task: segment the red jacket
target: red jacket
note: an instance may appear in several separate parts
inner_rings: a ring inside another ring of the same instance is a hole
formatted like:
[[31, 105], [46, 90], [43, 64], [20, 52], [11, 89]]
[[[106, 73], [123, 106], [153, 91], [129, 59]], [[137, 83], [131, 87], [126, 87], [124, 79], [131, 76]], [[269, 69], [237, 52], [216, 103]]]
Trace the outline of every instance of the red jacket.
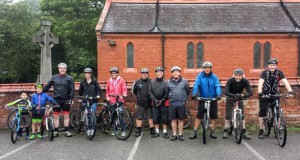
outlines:
[[[116, 102], [116, 97], [114, 96], [118, 95], [123, 96], [127, 96], [127, 87], [125, 81], [119, 76], [117, 77], [115, 78], [117, 79], [114, 79], [110, 78], [107, 83], [106, 86], [106, 98], [110, 98], [110, 103], [115, 104]], [[119, 100], [122, 101], [124, 104], [124, 99], [123, 98]]]

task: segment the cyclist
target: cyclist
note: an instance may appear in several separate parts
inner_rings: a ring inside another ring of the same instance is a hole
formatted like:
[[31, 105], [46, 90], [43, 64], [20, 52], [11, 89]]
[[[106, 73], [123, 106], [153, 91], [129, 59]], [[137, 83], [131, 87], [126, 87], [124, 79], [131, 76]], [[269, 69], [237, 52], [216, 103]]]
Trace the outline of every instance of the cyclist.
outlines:
[[149, 77], [149, 69], [147, 68], [142, 68], [141, 71], [141, 78], [135, 81], [132, 88], [132, 92], [137, 96], [136, 115], [136, 126], [137, 128], [135, 136], [138, 137], [141, 135], [142, 120], [145, 114], [147, 116], [149, 125], [150, 127], [150, 135], [153, 136], [154, 134], [153, 114], [153, 111], [151, 107], [151, 100], [148, 93], [149, 93], [149, 86], [151, 82], [151, 80]]
[[61, 110], [63, 110], [64, 121], [65, 131], [65, 136], [67, 137], [71, 137], [72, 135], [69, 131], [69, 126], [70, 122], [69, 115], [70, 110], [70, 106], [74, 97], [75, 89], [74, 81], [73, 78], [66, 73], [67, 69], [67, 65], [64, 63], [60, 63], [59, 62], [58, 67], [59, 74], [53, 76], [47, 84], [43, 89], [43, 92], [47, 92], [53, 85], [54, 100], [58, 103], [58, 107], [53, 108], [54, 114], [54, 125], [55, 129], [54, 133], [54, 137], [58, 137], [59, 117]]
[[28, 99], [28, 93], [24, 91], [21, 91], [21, 95], [20, 96], [21, 98], [13, 102], [6, 104], [6, 108], [16, 105], [18, 106], [18, 110], [20, 118], [20, 128], [18, 132], [17, 140], [20, 140], [22, 137], [22, 133], [24, 126], [26, 131], [26, 135], [25, 139], [28, 140], [29, 136], [30, 121], [29, 110], [31, 107], [31, 103]]
[[47, 101], [51, 102], [53, 105], [57, 105], [57, 104], [52, 97], [45, 93], [42, 93], [43, 88], [43, 84], [38, 83], [35, 85], [36, 93], [33, 94], [31, 99], [32, 111], [32, 133], [29, 139], [31, 140], [35, 138], [36, 128], [37, 130], [37, 136], [38, 138], [42, 138], [41, 131], [42, 119], [44, 115], [45, 111], [45, 108], [40, 108], [46, 106]]
[[152, 137], [158, 137], [159, 135], [159, 124], [162, 123], [163, 125], [163, 137], [167, 139], [169, 138], [168, 131], [167, 133], [168, 117], [168, 105], [167, 107], [165, 103], [167, 96], [167, 86], [165, 81], [164, 80], [164, 69], [161, 67], [157, 67], [155, 70], [156, 75], [156, 79], [152, 80], [149, 87], [149, 95], [152, 101], [153, 111], [153, 120], [155, 127], [155, 132]]
[[[173, 134], [170, 140], [173, 141], [177, 139], [178, 138], [179, 140], [184, 141], [184, 138], [182, 133], [183, 129], [183, 121], [186, 117], [186, 107], [185, 109], [187, 99], [190, 91], [190, 88], [187, 80], [183, 78], [182, 77], [180, 71], [181, 73], [181, 68], [177, 66], [174, 66], [171, 68], [172, 76], [167, 82], [167, 88], [168, 98], [170, 102], [169, 113], [169, 117], [171, 121], [172, 119], [172, 128]], [[178, 127], [179, 136], [177, 137], [177, 129]]]
[[271, 58], [268, 62], [268, 67], [261, 74], [259, 80], [258, 86], [259, 104], [260, 109], [259, 112], [259, 128], [260, 126], [259, 134], [259, 138], [262, 139], [264, 138], [263, 121], [263, 119], [266, 115], [267, 108], [269, 103], [270, 104], [272, 103], [276, 100], [272, 99], [262, 98], [262, 95], [267, 94], [273, 94], [278, 93], [279, 89], [279, 81], [283, 82], [290, 96], [293, 96], [293, 91], [282, 71], [278, 70], [277, 67], [278, 62], [276, 58]]
[[[222, 91], [220, 83], [218, 78], [212, 71], [212, 63], [207, 61], [203, 63], [202, 68], [203, 66], [203, 72], [199, 73], [195, 81], [192, 94], [192, 98], [194, 99], [198, 96], [206, 98], [211, 98], [216, 97], [217, 100], [220, 100], [221, 98]], [[215, 126], [215, 121], [218, 117], [218, 114], [217, 101], [212, 101], [210, 107], [211, 130], [210, 137], [214, 139], [218, 138], [217, 137], [214, 132]], [[196, 117], [195, 122], [194, 130], [189, 138], [190, 139], [195, 139], [197, 136], [197, 130], [200, 124], [200, 120], [203, 119], [204, 114], [204, 108], [205, 102], [201, 101], [199, 101], [198, 108], [198, 112]]]
[[[244, 76], [244, 71], [240, 68], [238, 68], [234, 70], [234, 77], [233, 77], [229, 79], [228, 80], [225, 87], [225, 95], [230, 97], [226, 99], [226, 110], [225, 123], [224, 130], [223, 139], [227, 139], [228, 137], [227, 130], [229, 126], [229, 120], [231, 120], [232, 116], [232, 108], [234, 104], [233, 100], [232, 99], [228, 99], [231, 98], [238, 99], [239, 108], [242, 109], [243, 121], [243, 138], [247, 139], [251, 139], [251, 137], [246, 133], [244, 115], [244, 107], [243, 100], [241, 99], [246, 98], [252, 96], [252, 90], [249, 82]], [[243, 94], [244, 89], [246, 89], [247, 93], [245, 94]]]
[[[116, 108], [117, 98], [116, 96], [119, 96], [118, 100], [119, 102], [124, 103], [124, 98], [122, 97], [127, 97], [127, 87], [124, 79], [119, 76], [119, 70], [117, 67], [113, 67], [111, 68], [110, 69], [111, 77], [108, 81], [106, 85], [106, 100], [109, 101], [110, 104], [113, 104], [110, 111], [112, 113], [114, 113]], [[126, 134], [127, 133], [122, 133], [122, 136]], [[113, 132], [112, 135], [114, 135]]]

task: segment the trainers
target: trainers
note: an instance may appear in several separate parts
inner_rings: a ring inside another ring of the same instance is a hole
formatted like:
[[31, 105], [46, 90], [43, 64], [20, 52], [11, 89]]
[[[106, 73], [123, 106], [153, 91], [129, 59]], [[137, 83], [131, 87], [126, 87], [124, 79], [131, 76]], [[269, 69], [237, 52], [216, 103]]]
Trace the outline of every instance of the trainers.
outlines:
[[177, 136], [175, 135], [171, 135], [173, 136], [169, 139], [172, 141], [173, 141], [177, 140]]
[[22, 136], [18, 135], [17, 138], [17, 140], [21, 140], [22, 138]]
[[169, 137], [168, 133], [163, 133], [163, 137], [166, 139], [170, 138]]
[[114, 136], [115, 136], [114, 132], [112, 132], [111, 135]]
[[58, 137], [58, 132], [56, 131], [54, 131], [53, 135], [54, 137]]
[[92, 129], [89, 131], [89, 135], [93, 135], [94, 133], [94, 129]]
[[193, 139], [197, 138], [197, 131], [193, 131], [189, 138], [189, 139]]
[[159, 134], [160, 133], [156, 132], [151, 136], [151, 138], [155, 138], [159, 136]]
[[135, 137], [137, 137], [141, 136], [141, 131], [139, 130], [137, 130], [135, 134]]
[[226, 132], [224, 132], [223, 137], [223, 139], [227, 139], [228, 137], [228, 133]]
[[72, 137], [72, 135], [69, 131], [65, 131], [65, 136], [68, 137]]
[[243, 133], [243, 138], [249, 140], [251, 140], [251, 138], [248, 133]]
[[261, 129], [259, 131], [259, 139], [264, 139], [265, 137], [264, 131], [265, 130]]
[[217, 135], [216, 137], [214, 130], [211, 130], [210, 137], [213, 139], [217, 139]]
[[184, 141], [184, 139], [183, 135], [179, 135], [178, 137], [180, 141]]
[[124, 131], [122, 131], [121, 136], [124, 137], [126, 136], [126, 132]]
[[36, 135], [32, 134], [29, 139], [31, 140], [35, 139], [35, 136]]

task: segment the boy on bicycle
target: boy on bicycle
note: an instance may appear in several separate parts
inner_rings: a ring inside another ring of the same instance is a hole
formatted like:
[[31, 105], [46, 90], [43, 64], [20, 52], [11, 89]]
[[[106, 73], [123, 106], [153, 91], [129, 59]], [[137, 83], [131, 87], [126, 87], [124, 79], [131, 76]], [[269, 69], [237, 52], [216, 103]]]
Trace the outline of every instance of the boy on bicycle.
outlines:
[[31, 103], [28, 99], [28, 93], [24, 91], [21, 91], [21, 99], [19, 99], [13, 102], [6, 104], [6, 108], [16, 105], [18, 106], [18, 113], [20, 117], [20, 128], [18, 132], [17, 140], [23, 139], [22, 138], [22, 134], [24, 126], [26, 130], [26, 138], [24, 139], [28, 140], [29, 136], [30, 119], [29, 110], [31, 107]]
[[[238, 68], [234, 70], [234, 77], [230, 78], [227, 82], [225, 88], [225, 95], [229, 97], [226, 98], [226, 110], [225, 123], [224, 130], [223, 139], [227, 139], [228, 137], [227, 130], [229, 126], [229, 120], [231, 120], [232, 116], [232, 109], [234, 104], [234, 99], [235, 100], [238, 100], [239, 108], [242, 109], [243, 129], [243, 138], [247, 139], [251, 139], [251, 137], [246, 133], [244, 115], [244, 109], [243, 98], [246, 98], [252, 96], [252, 90], [249, 82], [244, 76], [244, 72], [242, 69]], [[248, 93], [244, 94], [243, 93], [244, 89], [246, 89]], [[233, 100], [228, 98], [233, 98]]]
[[35, 85], [36, 93], [33, 94], [31, 99], [32, 109], [32, 133], [29, 139], [31, 140], [35, 138], [36, 128], [37, 130], [37, 138], [42, 138], [41, 131], [42, 119], [44, 115], [46, 109], [41, 107], [45, 107], [47, 102], [51, 102], [53, 105], [57, 105], [57, 103], [52, 97], [45, 93], [42, 93], [43, 87], [43, 85], [38, 83], [38, 84]]

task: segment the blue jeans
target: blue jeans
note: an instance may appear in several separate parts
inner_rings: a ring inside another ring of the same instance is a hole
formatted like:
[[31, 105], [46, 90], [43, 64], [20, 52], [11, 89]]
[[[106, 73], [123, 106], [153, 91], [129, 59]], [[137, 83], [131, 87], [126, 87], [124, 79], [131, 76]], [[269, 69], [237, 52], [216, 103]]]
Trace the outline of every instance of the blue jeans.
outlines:
[[[96, 114], [97, 102], [91, 103], [90, 101], [90, 107], [92, 108], [92, 112]], [[82, 107], [84, 107], [88, 104], [86, 102], [82, 102]]]

